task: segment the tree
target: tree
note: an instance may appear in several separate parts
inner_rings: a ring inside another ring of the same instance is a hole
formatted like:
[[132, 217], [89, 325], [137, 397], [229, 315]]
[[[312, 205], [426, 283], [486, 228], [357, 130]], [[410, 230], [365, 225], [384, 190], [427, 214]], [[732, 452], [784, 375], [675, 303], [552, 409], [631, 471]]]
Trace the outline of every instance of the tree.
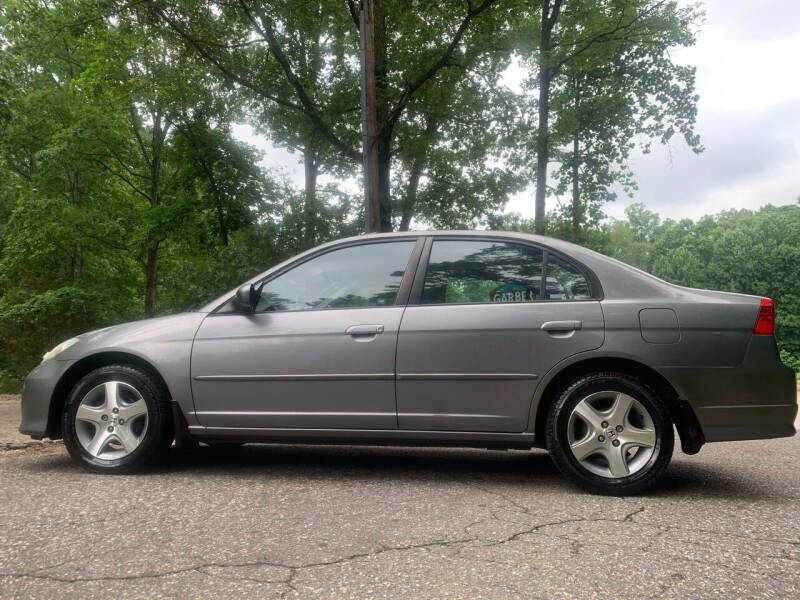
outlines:
[[[406, 231], [414, 218], [437, 227], [470, 228], [484, 222], [487, 216], [501, 209], [510, 195], [523, 189], [527, 182], [525, 176], [512, 167], [508, 158], [515, 151], [514, 144], [523, 107], [520, 96], [508, 89], [502, 78], [510, 62], [510, 55], [501, 52], [472, 54], [465, 51], [451, 67], [440, 74], [436, 86], [426, 86], [409, 104], [405, 119], [396, 126], [393, 180], [394, 225]], [[475, 27], [490, 27], [492, 38], [499, 47], [510, 47], [512, 31], [498, 30], [488, 21], [483, 21]]]
[[[270, 243], [282, 225], [277, 200], [286, 196], [257, 165], [259, 155], [232, 139], [227, 122], [221, 115], [236, 116], [235, 108], [189, 66], [158, 59], [158, 48], [165, 56], [177, 54], [135, 21], [96, 11], [93, 4], [62, 0], [54, 4], [9, 2], [0, 9], [0, 87], [0, 367], [2, 380], [16, 381], [40, 359], [42, 352], [65, 338], [96, 327], [141, 317], [145, 306], [148, 314], [195, 306], [288, 253]], [[161, 278], [172, 284], [159, 306], [154, 302]], [[159, 240], [155, 256], [148, 251], [153, 240]], [[194, 279], [180, 282], [181, 275]]]
[[124, 253], [129, 234], [116, 219], [128, 216], [125, 191], [94, 162], [84, 158], [98, 150], [91, 131], [114, 128], [105, 106], [89, 101], [77, 86], [81, 71], [92, 58], [92, 51], [80, 44], [76, 35], [87, 26], [68, 27], [78, 20], [79, 5], [64, 1], [58, 10], [28, 2], [10, 2], [3, 7], [0, 35], [4, 49], [0, 62], [4, 90], [3, 117], [0, 123], [0, 167], [4, 218], [0, 222], [0, 343], [8, 352], [7, 369], [11, 378], [30, 370], [46, 347], [97, 324], [133, 316], [124, 300], [138, 284], [135, 265]]
[[[293, 20], [292, 14], [307, 14], [308, 1], [263, 5], [240, 1], [234, 4], [199, 3], [188, 0], [168, 8], [151, 1], [152, 8], [192, 51], [205, 58], [229, 83], [249, 89], [264, 105], [293, 116], [291, 122], [304, 129], [313, 131], [350, 168], [364, 164], [364, 152], [357, 150], [360, 111], [351, 110], [359, 104], [359, 73], [353, 67], [360, 55], [360, 8], [353, 0], [344, 5], [325, 2], [310, 4], [318, 8], [315, 19]], [[513, 8], [511, 1], [497, 9], [498, 0], [414, 4], [410, 6], [398, 0], [381, 0], [374, 2], [374, 56], [369, 52], [369, 64], [374, 64], [375, 93], [370, 92], [367, 104], [375, 106], [375, 138], [367, 146], [374, 153], [369, 181], [375, 181], [371, 202], [380, 205], [380, 231], [392, 230], [391, 171], [398, 125], [406, 119], [409, 106], [422, 92], [437, 84], [445, 70], [471, 66], [462, 60], [465, 55], [477, 58], [498, 51], [492, 35], [504, 29]], [[321, 80], [317, 71], [306, 73], [298, 67], [304, 63], [296, 58], [304, 40], [319, 39], [330, 61]], [[484, 25], [476, 33], [476, 22]], [[274, 78], [265, 80], [265, 72]], [[349, 29], [343, 28], [349, 18]]]
[[642, 203], [633, 203], [625, 209], [627, 221], [615, 221], [610, 228], [610, 237], [612, 248], [612, 256], [643, 270], [650, 271], [652, 267], [653, 255], [653, 246], [660, 223], [660, 215], [648, 210]]
[[[692, 26], [701, 15], [695, 6], [678, 9], [676, 3], [663, 0], [619, 0], [611, 2], [542, 0], [539, 11], [538, 50], [534, 55], [537, 88], [538, 122], [536, 128], [536, 192], [535, 201], [536, 231], [542, 234], [546, 230], [545, 199], [548, 191], [547, 171], [554, 149], [568, 142], [572, 144], [572, 156], [562, 162], [561, 177], [570, 179], [573, 190], [573, 227], [577, 231], [581, 221], [580, 183], [582, 170], [585, 182], [592, 192], [606, 194], [609, 184], [619, 180], [630, 185], [630, 175], [624, 166], [631, 148], [630, 140], [633, 134], [642, 133], [668, 141], [679, 131], [692, 148], [700, 151], [699, 141], [693, 130], [695, 116], [694, 69], [674, 64], [668, 54], [671, 47], [691, 45], [694, 41]], [[551, 112], [554, 108], [560, 121], [560, 130], [551, 131]]]
[[204, 68], [171, 47], [160, 21], [151, 19], [146, 7], [136, 5], [111, 16], [102, 12], [89, 13], [95, 25], [83, 40], [96, 48], [97, 58], [81, 74], [79, 83], [94, 100], [105, 104], [117, 118], [117, 127], [92, 131], [102, 149], [89, 157], [125, 185], [138, 201], [141, 227], [137, 232], [136, 244], [141, 248], [144, 274], [144, 316], [153, 316], [157, 311], [160, 254], [166, 241], [207, 205], [205, 197], [213, 207], [222, 244], [227, 245], [231, 230], [246, 225], [250, 217], [250, 206], [259, 203], [262, 175], [255, 166], [256, 155], [231, 139], [229, 124], [239, 107], [217, 87]]

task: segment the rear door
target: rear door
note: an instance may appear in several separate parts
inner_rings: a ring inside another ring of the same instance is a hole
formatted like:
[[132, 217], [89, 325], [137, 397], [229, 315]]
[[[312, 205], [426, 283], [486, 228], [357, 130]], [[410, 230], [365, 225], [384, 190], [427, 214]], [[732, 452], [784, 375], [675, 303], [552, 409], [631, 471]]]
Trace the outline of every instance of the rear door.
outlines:
[[413, 430], [520, 432], [526, 429], [532, 397], [539, 379], [552, 365], [575, 353], [600, 347], [604, 336], [602, 312], [583, 271], [568, 259], [534, 245], [499, 239], [441, 237], [428, 240], [412, 292], [412, 301], [404, 313], [398, 339], [397, 362], [397, 399], [399, 428]]

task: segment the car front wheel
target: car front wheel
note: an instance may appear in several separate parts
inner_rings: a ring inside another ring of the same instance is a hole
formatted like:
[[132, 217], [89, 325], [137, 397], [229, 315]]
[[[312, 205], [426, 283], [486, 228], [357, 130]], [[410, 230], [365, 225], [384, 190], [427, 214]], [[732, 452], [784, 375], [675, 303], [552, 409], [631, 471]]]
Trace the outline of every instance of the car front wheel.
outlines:
[[670, 461], [674, 444], [672, 423], [666, 407], [653, 391], [637, 378], [620, 373], [598, 372], [585, 375], [574, 381], [560, 392], [549, 412], [547, 424], [547, 443], [552, 459], [561, 472], [582, 487], [596, 493], [615, 495], [631, 495], [641, 493], [652, 485], [661, 477]]
[[146, 371], [127, 365], [111, 365], [94, 370], [82, 378], [71, 391], [64, 411], [62, 428], [65, 445], [72, 457], [89, 470], [102, 473], [128, 473], [136, 470], [152, 460], [161, 451], [168, 447], [172, 440], [170, 404], [166, 390]]

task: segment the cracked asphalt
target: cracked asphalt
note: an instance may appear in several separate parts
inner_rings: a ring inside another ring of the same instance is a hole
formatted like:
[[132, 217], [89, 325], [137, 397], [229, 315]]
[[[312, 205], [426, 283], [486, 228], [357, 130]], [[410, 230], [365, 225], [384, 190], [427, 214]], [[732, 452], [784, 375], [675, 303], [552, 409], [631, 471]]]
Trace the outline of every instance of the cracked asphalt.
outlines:
[[694, 458], [677, 452], [663, 484], [644, 497], [614, 498], [587, 495], [570, 486], [556, 471], [546, 453], [423, 448], [319, 447], [253, 445], [232, 451], [202, 447], [193, 453], [175, 452], [156, 470], [135, 476], [99, 476], [86, 473], [72, 463], [60, 444], [0, 452], [0, 598], [214, 598], [238, 596], [268, 598], [513, 598], [800, 598], [800, 438], [785, 439], [708, 445]]

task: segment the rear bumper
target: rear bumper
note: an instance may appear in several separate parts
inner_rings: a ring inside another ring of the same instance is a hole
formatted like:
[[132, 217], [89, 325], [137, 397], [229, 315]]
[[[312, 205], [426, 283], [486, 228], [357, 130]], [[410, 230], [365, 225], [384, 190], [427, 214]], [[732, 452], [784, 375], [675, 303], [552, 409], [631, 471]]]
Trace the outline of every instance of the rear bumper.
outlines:
[[76, 361], [72, 360], [63, 361], [52, 359], [41, 363], [29, 373], [25, 380], [22, 393], [21, 411], [22, 417], [19, 432], [35, 439], [41, 439], [48, 435], [48, 427], [50, 415], [50, 408], [54, 390], [63, 373]]
[[795, 435], [794, 421], [797, 414], [797, 404], [792, 405], [757, 405], [730, 407], [701, 407], [697, 414], [707, 442], [789, 437]]
[[674, 384], [681, 398], [686, 399], [693, 408], [707, 442], [773, 438], [794, 436], [796, 432], [794, 424], [798, 412], [796, 377], [794, 371], [781, 363], [774, 339], [770, 336], [753, 336], [749, 342], [743, 363], [735, 367], [685, 368], [666, 368], [660, 369], [664, 376]]

